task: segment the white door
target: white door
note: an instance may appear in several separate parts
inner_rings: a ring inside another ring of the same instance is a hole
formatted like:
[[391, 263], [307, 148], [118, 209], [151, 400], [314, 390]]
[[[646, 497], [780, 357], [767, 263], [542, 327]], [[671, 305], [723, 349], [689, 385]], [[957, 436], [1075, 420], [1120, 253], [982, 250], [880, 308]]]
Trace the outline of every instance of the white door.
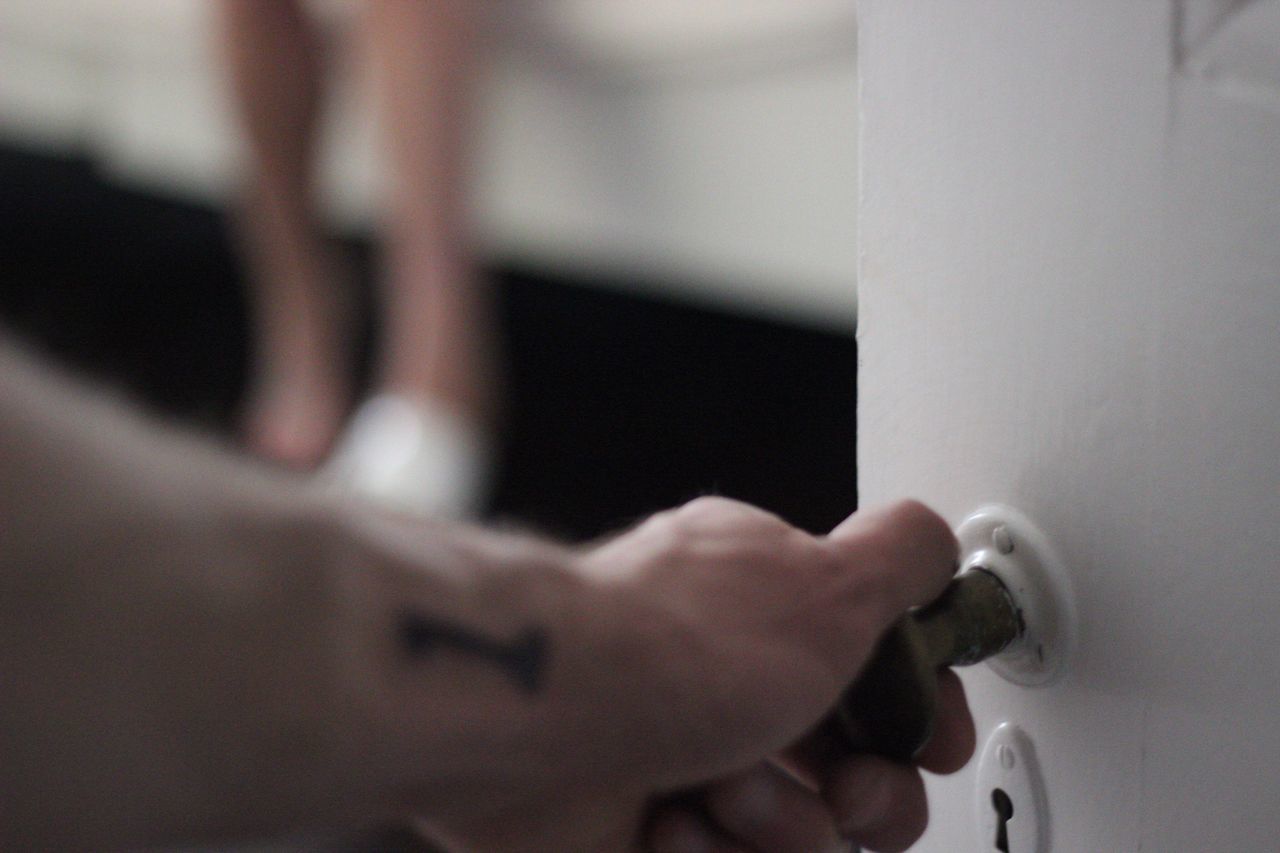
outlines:
[[[1280, 0], [1049, 2], [1045, 0], [864, 0], [860, 4], [861, 121], [860, 284], [860, 490], [864, 504], [912, 494], [938, 506], [954, 523], [985, 502], [1009, 503], [1035, 519], [1060, 551], [1075, 583], [1080, 643], [1064, 677], [1048, 687], [1015, 687], [981, 665], [964, 674], [983, 740], [1001, 720], [1021, 726], [1033, 744], [1046, 792], [1049, 832], [1054, 853], [1280, 851]], [[934, 820], [920, 850], [996, 850], [995, 839], [979, 833], [973, 768], [930, 784]]]

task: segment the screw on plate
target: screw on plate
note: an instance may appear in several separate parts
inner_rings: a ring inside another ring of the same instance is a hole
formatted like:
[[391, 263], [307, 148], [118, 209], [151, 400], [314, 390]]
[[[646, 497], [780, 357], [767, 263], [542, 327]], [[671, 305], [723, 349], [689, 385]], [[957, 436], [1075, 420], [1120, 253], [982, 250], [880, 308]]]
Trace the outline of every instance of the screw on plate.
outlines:
[[1014, 550], [1015, 546], [1011, 535], [1007, 526], [1003, 525], [996, 526], [992, 533], [992, 537], [993, 543], [999, 553], [1003, 555], [1010, 555]]
[[954, 579], [933, 603], [906, 614], [887, 631], [859, 678], [845, 691], [831, 719], [839, 738], [851, 749], [905, 761], [917, 754], [931, 736], [937, 709], [937, 678], [939, 668], [973, 665], [1003, 651], [1021, 637], [1026, 629], [1021, 615], [1006, 586], [993, 572], [975, 567]]

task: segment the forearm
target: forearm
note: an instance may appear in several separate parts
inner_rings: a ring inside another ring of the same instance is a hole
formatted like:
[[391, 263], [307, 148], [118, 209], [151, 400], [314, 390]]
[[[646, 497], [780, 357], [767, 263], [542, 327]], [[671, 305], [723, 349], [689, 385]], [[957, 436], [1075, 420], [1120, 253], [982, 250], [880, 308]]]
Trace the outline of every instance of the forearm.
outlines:
[[3, 526], [0, 619], [5, 676], [3, 786], [7, 809], [0, 830], [16, 847], [65, 847], [152, 843], [192, 835], [253, 830], [298, 820], [317, 805], [321, 791], [307, 788], [333, 761], [325, 692], [333, 692], [321, 656], [303, 660], [294, 637], [322, 631], [326, 618], [313, 538], [305, 533], [318, 503], [198, 442], [150, 424], [63, 382], [7, 351], [0, 366], [0, 442], [5, 449], [0, 504]]
[[7, 791], [0, 846], [95, 847], [275, 833], [301, 827], [348, 827], [394, 814], [404, 802], [448, 816], [517, 775], [550, 774], [566, 698], [558, 648], [576, 629], [581, 584], [545, 546], [361, 515], [293, 481], [267, 474], [190, 440], [123, 415], [115, 407], [54, 383], [10, 356], [0, 364], [0, 446], [4, 446], [0, 540], [0, 666], [5, 674], [0, 789]]
[[[605, 669], [595, 658], [610, 610], [601, 586], [575, 570], [571, 556], [560, 547], [537, 540], [458, 527], [428, 529], [393, 517], [346, 516], [339, 538], [344, 625], [342, 651], [353, 679], [356, 713], [368, 726], [348, 765], [350, 778], [367, 778], [382, 788], [373, 797], [400, 814], [422, 814], [449, 828], [473, 830], [508, 809], [541, 797], [559, 796], [572, 789], [584, 757], [565, 745], [584, 735], [583, 720], [600, 717]], [[422, 553], [432, 553], [432, 572], [422, 571]]]

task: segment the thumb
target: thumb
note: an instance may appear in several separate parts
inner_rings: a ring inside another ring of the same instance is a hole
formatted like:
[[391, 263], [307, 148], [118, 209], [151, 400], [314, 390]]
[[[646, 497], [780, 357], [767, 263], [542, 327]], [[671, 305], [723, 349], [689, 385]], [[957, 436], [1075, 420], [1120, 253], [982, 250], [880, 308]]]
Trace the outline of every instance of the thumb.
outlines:
[[910, 607], [928, 603], [938, 596], [953, 576], [957, 567], [958, 543], [944, 519], [919, 501], [907, 500], [855, 513], [834, 529], [827, 537], [859, 578], [859, 594], [866, 618], [870, 620], [877, 636]]

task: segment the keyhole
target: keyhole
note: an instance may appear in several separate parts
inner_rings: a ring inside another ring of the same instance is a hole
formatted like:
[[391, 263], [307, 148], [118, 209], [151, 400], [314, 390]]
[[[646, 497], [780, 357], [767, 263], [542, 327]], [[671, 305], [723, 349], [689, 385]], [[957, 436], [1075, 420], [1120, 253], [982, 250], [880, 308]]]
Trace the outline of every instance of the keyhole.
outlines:
[[1013, 817], [1014, 809], [1012, 800], [1004, 790], [997, 788], [992, 791], [992, 802], [997, 815], [997, 829], [995, 843], [995, 849], [1004, 853], [1010, 853], [1008, 838], [1008, 822]]

